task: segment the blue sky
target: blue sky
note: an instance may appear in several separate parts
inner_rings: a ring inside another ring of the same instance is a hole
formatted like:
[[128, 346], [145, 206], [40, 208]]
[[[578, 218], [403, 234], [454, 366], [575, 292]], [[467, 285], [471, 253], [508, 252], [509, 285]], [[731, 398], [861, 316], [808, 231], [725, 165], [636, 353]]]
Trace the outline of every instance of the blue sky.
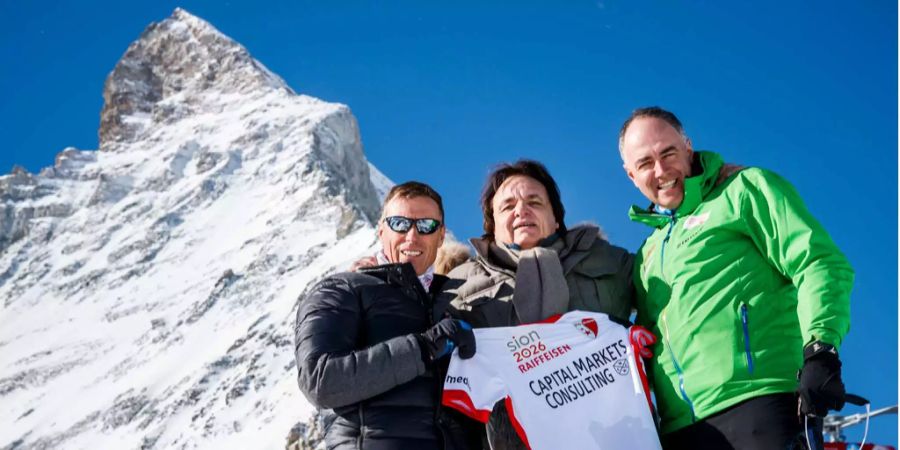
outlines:
[[[253, 2], [0, 2], [0, 93], [0, 172], [18, 164], [34, 172], [53, 163], [54, 155], [67, 146], [96, 149], [103, 80], [129, 45], [151, 21], [163, 20], [178, 5], [203, 18], [239, 42], [298, 92], [349, 105], [358, 119], [367, 158], [394, 180], [420, 179], [444, 192], [449, 226], [462, 239], [480, 234], [479, 194], [484, 177], [495, 163], [527, 157], [544, 161], [561, 185], [569, 224], [589, 220], [601, 224], [613, 242], [635, 251], [649, 230], [626, 219], [630, 204], [645, 203], [623, 172], [616, 148], [617, 129], [633, 108], [656, 104], [675, 111], [697, 148], [719, 150], [729, 161], [774, 169], [792, 182], [858, 271], [852, 302], [852, 326], [841, 352], [849, 390], [872, 398], [875, 407], [897, 404], [897, 247], [897, 136], [897, 3], [889, 1], [745, 2], [595, 1], [491, 3], [353, 2], [287, 2], [267, 5]], [[897, 444], [897, 422], [894, 416], [873, 419], [871, 433], [877, 442]]]

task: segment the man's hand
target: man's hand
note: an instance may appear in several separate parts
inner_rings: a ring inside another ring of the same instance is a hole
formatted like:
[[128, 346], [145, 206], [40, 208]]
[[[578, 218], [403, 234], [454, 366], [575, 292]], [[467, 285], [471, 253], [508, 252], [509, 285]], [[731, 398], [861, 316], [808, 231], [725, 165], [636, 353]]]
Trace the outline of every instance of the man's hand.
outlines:
[[839, 410], [843, 408], [845, 401], [845, 388], [841, 378], [841, 362], [834, 347], [816, 340], [804, 349], [804, 364], [800, 373], [799, 394], [799, 412], [803, 415], [821, 417], [825, 417], [829, 410]]
[[373, 255], [368, 257], [364, 257], [354, 262], [351, 266], [349, 270], [351, 272], [356, 272], [360, 269], [368, 267], [373, 267], [377, 265], [377, 260]]
[[427, 363], [431, 363], [452, 352], [455, 347], [459, 347], [459, 356], [464, 359], [471, 358], [475, 353], [476, 348], [474, 335], [471, 325], [464, 321], [445, 318], [425, 332], [416, 336], [422, 349], [423, 360]]

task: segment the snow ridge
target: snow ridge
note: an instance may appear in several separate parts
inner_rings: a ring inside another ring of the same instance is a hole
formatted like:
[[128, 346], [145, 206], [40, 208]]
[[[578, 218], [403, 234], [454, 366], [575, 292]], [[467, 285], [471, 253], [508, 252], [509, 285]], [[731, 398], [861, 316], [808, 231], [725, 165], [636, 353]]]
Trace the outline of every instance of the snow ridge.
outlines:
[[356, 120], [346, 106], [296, 94], [239, 45], [202, 20], [178, 8], [169, 18], [149, 26], [128, 50], [107, 78], [100, 129], [100, 151], [65, 148], [51, 166], [34, 175], [20, 168], [0, 178], [0, 448], [281, 448], [292, 425], [310, 419], [313, 409], [296, 388], [292, 328], [298, 298], [318, 280], [375, 248], [374, 221], [390, 181], [365, 160]]

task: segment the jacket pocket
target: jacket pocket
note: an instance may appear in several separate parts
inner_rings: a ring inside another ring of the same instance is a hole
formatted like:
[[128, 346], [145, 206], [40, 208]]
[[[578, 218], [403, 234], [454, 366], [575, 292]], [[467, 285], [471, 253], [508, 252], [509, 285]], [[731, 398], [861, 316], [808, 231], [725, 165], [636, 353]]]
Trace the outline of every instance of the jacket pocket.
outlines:
[[632, 305], [630, 272], [627, 278], [620, 277], [622, 267], [611, 264], [592, 264], [584, 266], [577, 267], [566, 277], [571, 301], [570, 309], [581, 309], [609, 314], [623, 320], [629, 320]]
[[580, 262], [572, 268], [572, 272], [578, 273], [590, 278], [597, 278], [605, 276], [612, 276], [621, 270], [624, 262], [610, 257], [588, 257]]
[[749, 327], [749, 320], [748, 305], [742, 302], [740, 305], [740, 317], [743, 339], [744, 349], [748, 372], [752, 375], [754, 370], [753, 357], [752, 357], [750, 336]]

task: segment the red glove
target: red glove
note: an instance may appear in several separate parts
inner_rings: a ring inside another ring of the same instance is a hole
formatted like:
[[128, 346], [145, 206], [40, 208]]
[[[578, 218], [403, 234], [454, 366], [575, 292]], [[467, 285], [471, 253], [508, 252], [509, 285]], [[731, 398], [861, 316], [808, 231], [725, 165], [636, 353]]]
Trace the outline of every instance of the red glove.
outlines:
[[634, 347], [641, 357], [647, 359], [652, 358], [653, 354], [651, 347], [657, 342], [656, 336], [644, 327], [635, 325], [630, 328], [630, 339], [633, 347]]

